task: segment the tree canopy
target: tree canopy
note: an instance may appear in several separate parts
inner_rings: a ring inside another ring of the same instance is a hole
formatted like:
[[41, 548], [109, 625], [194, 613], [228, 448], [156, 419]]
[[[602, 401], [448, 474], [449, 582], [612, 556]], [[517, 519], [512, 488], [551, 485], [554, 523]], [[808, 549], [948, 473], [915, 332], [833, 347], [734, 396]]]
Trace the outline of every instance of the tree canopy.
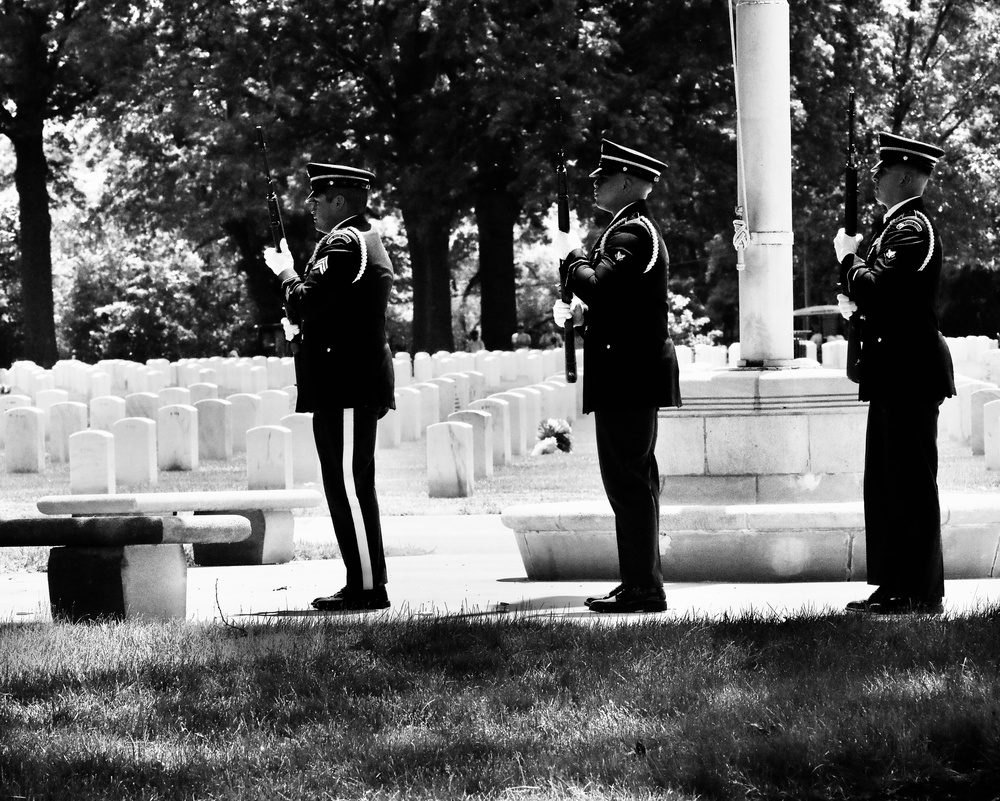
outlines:
[[[242, 315], [248, 328], [277, 322], [280, 302], [260, 254], [268, 239], [264, 184], [253, 132], [258, 124], [267, 130], [270, 165], [280, 183], [290, 244], [301, 261], [314, 238], [303, 208], [305, 162], [349, 160], [377, 173], [374, 210], [401, 223], [392, 245], [401, 276], [399, 326], [411, 350], [455, 347], [452, 312], [455, 295], [479, 294], [482, 336], [489, 348], [506, 347], [520, 316], [543, 313], [545, 295], [555, 298], [555, 268], [525, 270], [522, 246], [544, 241], [546, 216], [554, 199], [553, 156], [560, 144], [552, 97], [563, 97], [573, 210], [586, 230], [600, 225], [587, 178], [603, 135], [646, 150], [667, 162], [666, 188], [650, 198], [672, 257], [672, 286], [731, 339], [739, 331], [734, 254], [728, 242], [735, 196], [735, 114], [728, 3], [723, 0], [271, 0], [259, 3], [168, 0], [142, 5], [120, 0], [0, 0], [0, 129], [11, 148], [0, 160], [0, 209], [0, 333], [12, 332], [0, 360], [21, 356], [50, 364], [57, 356], [56, 318], [64, 317], [58, 348], [107, 349], [125, 336], [142, 303], [135, 272], [148, 271], [151, 284], [184, 274], [195, 288], [210, 269], [225, 286], [229, 312], [218, 311], [214, 335], [188, 320], [147, 327], [175, 352], [191, 339], [233, 340], [237, 331], [225, 315]], [[864, 131], [890, 130], [936, 142], [948, 151], [928, 192], [945, 243], [942, 324], [969, 327], [960, 297], [966, 287], [997, 286], [1000, 207], [1000, 132], [996, 119], [1000, 89], [1000, 9], [968, 0], [798, 0], [790, 5], [796, 304], [809, 305], [833, 298], [835, 278], [830, 240], [840, 222], [846, 94], [854, 87]], [[61, 259], [73, 288], [53, 298], [53, 255], [52, 209], [84, 210], [64, 217], [95, 250]], [[102, 176], [103, 196], [84, 198], [74, 189], [70, 166], [82, 161]], [[539, 302], [517, 306], [518, 286], [530, 279]], [[456, 248], [456, 238], [470, 221], [475, 227], [475, 248]], [[996, 322], [985, 309], [974, 316], [986, 334]], [[470, 272], [458, 264], [459, 254], [475, 254]], [[159, 308], [159, 315], [184, 315], [182, 305]]]

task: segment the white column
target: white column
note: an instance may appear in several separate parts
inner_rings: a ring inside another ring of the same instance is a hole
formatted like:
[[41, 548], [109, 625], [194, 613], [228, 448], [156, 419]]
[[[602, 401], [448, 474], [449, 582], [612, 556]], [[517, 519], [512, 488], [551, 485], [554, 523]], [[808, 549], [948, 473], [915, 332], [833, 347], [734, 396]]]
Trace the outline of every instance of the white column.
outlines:
[[736, 0], [737, 73], [740, 141], [738, 175], [741, 202], [744, 202], [752, 241], [745, 251], [745, 267], [739, 275], [741, 366], [776, 366], [790, 363], [794, 358], [793, 330], [790, 93], [789, 44], [789, 8], [787, 0]]

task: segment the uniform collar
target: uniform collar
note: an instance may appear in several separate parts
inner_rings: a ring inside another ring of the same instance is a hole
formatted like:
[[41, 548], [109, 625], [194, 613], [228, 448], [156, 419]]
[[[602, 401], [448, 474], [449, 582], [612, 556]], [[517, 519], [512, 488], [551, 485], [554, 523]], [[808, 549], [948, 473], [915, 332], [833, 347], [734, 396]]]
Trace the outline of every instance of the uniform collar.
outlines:
[[914, 196], [903, 201], [895, 205], [886, 212], [883, 217], [883, 221], [887, 222], [902, 209], [906, 206], [913, 204], [915, 208], [922, 204], [922, 198], [919, 196]]
[[363, 231], [368, 229], [369, 224], [364, 214], [358, 214], [344, 220], [334, 226], [333, 230], [336, 230], [349, 227], [358, 229]]
[[646, 201], [640, 199], [627, 205], [618, 211], [614, 216], [610, 224], [612, 224], [633, 214], [637, 214], [644, 215], [646, 208]]

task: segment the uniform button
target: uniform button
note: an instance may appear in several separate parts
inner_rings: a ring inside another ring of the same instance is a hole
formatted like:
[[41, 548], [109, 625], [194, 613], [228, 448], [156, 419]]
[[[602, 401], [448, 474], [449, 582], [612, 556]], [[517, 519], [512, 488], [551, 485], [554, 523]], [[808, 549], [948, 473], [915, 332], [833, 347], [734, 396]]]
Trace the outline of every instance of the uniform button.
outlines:
[[607, 344], [606, 347], [606, 349], [611, 349], [611, 345], [609, 344]]
[[327, 353], [330, 353], [332, 349], [329, 346], [326, 350]]
[[879, 337], [877, 338], [877, 342], [881, 343], [883, 338]]

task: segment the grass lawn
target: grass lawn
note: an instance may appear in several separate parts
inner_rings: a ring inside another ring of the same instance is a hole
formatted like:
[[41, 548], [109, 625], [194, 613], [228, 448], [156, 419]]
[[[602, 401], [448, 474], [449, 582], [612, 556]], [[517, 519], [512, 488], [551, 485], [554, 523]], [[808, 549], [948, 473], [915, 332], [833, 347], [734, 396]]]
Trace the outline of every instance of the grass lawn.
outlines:
[[[598, 799], [1000, 799], [1000, 609], [986, 609], [964, 617], [876, 620], [837, 614], [709, 620], [668, 618], [602, 625], [491, 614], [412, 619], [388, 615], [263, 622], [244, 627], [215, 624], [45, 624], [0, 622], [0, 801], [144, 799]], [[574, 454], [523, 459], [499, 472], [470, 499], [427, 499], [420, 446], [378, 453], [381, 504], [386, 514], [492, 514], [515, 502], [602, 497], [589, 419], [577, 426]], [[65, 467], [37, 476], [9, 476], [0, 466], [0, 515], [25, 514], [39, 495], [69, 491]], [[942, 440], [941, 486], [944, 491], [997, 491], [1000, 480], [961, 447]], [[162, 476], [160, 490], [244, 487], [244, 465], [237, 462]], [[0, 573], [20, 568], [5, 551], [46, 549], [0, 549]]]

